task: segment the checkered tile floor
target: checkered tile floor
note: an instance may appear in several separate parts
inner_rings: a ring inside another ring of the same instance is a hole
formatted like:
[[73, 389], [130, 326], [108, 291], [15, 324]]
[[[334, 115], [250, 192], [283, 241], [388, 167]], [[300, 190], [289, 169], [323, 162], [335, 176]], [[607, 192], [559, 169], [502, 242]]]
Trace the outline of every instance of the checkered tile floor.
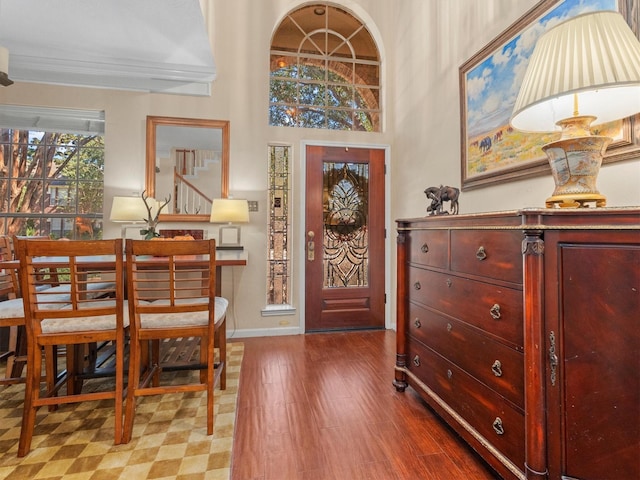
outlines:
[[[227, 387], [225, 391], [215, 390], [215, 428], [213, 436], [206, 436], [206, 399], [203, 392], [151, 396], [139, 398], [132, 441], [125, 445], [113, 446], [113, 401], [97, 401], [62, 406], [55, 412], [49, 412], [44, 407], [39, 410], [30, 454], [23, 458], [16, 457], [22, 413], [23, 385], [15, 385], [0, 389], [0, 479], [23, 480], [97, 480], [136, 479], [216, 480], [229, 479], [239, 376], [244, 349], [243, 343], [229, 343], [227, 347]], [[197, 372], [171, 372], [177, 382], [183, 375], [197, 375]]]

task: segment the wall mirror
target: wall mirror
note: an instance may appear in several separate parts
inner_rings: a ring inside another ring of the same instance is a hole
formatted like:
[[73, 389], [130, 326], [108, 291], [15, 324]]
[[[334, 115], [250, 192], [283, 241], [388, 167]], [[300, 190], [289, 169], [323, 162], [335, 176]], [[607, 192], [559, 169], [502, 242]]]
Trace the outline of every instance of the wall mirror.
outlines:
[[171, 117], [147, 116], [146, 129], [146, 178], [145, 187], [148, 195], [162, 201], [171, 195], [171, 200], [160, 216], [160, 221], [189, 221], [198, 222], [209, 221], [212, 199], [217, 198], [226, 198], [228, 194], [229, 148], [230, 129], [228, 121]]

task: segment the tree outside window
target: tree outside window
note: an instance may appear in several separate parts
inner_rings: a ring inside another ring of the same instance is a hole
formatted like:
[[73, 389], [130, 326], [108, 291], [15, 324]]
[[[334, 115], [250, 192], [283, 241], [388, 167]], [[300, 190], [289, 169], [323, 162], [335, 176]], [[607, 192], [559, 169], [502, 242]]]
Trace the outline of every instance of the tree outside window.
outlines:
[[45, 236], [56, 238], [85, 239], [102, 237], [103, 188], [104, 176], [104, 140], [102, 136], [1, 128], [0, 136], [0, 234], [10, 235]]

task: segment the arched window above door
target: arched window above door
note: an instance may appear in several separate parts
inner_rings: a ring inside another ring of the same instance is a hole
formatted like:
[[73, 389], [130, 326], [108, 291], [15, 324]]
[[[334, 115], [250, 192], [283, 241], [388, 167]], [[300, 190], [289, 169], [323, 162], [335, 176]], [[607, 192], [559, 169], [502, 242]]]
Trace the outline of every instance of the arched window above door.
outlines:
[[362, 22], [343, 8], [324, 2], [303, 6], [287, 14], [275, 31], [271, 42], [270, 61], [270, 91], [269, 122], [270, 126], [280, 126], [380, 132], [380, 59], [378, 49], [373, 37]]

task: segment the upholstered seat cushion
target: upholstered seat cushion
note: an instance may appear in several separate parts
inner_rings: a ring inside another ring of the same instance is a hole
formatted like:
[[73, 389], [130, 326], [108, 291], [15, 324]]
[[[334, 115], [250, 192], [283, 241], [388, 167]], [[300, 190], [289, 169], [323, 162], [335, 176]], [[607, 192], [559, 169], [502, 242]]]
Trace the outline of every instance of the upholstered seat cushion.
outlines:
[[[24, 317], [24, 304], [22, 298], [17, 298], [0, 302], [0, 318], [15, 318]], [[54, 309], [62, 307], [69, 302], [69, 295], [61, 294], [57, 295], [52, 295], [47, 297], [47, 301], [53, 302], [52, 303], [43, 304], [43, 308], [49, 308]]]
[[[172, 326], [178, 327], [185, 326], [202, 326], [208, 323], [208, 311], [200, 311], [198, 312], [174, 313], [148, 313], [140, 314], [140, 321], [142, 328], [164, 328]], [[228, 300], [222, 297], [215, 297], [215, 323], [217, 323], [226, 315], [226, 311], [228, 307]], [[183, 301], [177, 299], [176, 304], [190, 304], [194, 303], [201, 304], [206, 304], [210, 300], [206, 297], [185, 300]], [[158, 300], [151, 303], [154, 306], [169, 305], [168, 300]]]
[[[58, 318], [44, 319], [40, 322], [43, 333], [51, 333], [78, 332], [88, 330], [115, 330], [116, 326], [116, 318], [114, 314], [107, 315], [71, 318]], [[92, 302], [85, 307], [90, 308], [97, 308], [102, 306], [107, 307], [115, 305], [115, 300], [104, 300], [97, 302]], [[123, 308], [123, 323], [125, 328], [129, 326], [128, 306], [125, 300]], [[71, 307], [67, 305], [66, 307], [62, 307], [62, 309]]]

